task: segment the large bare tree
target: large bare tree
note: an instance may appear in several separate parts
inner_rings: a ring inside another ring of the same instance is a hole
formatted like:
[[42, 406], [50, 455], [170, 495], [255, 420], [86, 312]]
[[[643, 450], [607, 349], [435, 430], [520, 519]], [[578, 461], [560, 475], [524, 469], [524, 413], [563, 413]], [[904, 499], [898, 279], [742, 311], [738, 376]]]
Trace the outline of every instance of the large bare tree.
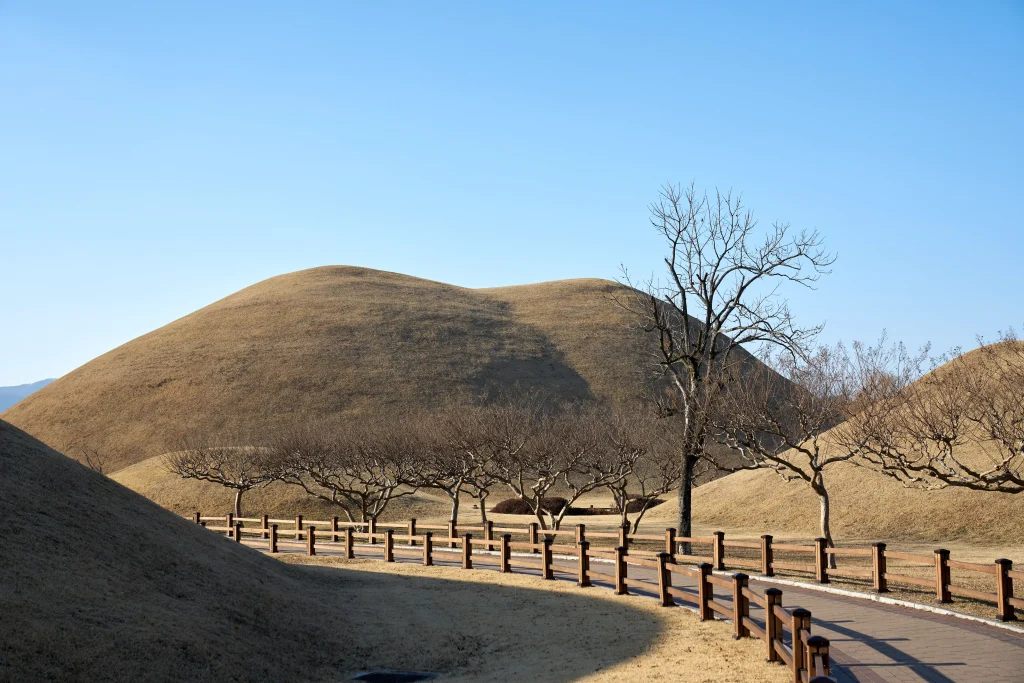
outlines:
[[728, 193], [698, 193], [692, 184], [686, 188], [671, 185], [663, 187], [659, 199], [650, 206], [651, 223], [669, 248], [664, 260], [666, 279], [634, 284], [626, 272], [625, 280], [639, 295], [622, 302], [637, 315], [645, 332], [658, 336], [658, 352], [653, 361], [656, 377], [667, 389], [656, 394], [664, 414], [682, 422], [678, 454], [683, 469], [679, 489], [679, 529], [682, 536], [692, 535], [692, 488], [698, 463], [705, 455], [712, 415], [741, 358], [743, 346], [776, 346], [795, 351], [812, 341], [821, 326], [803, 327], [794, 322], [787, 300], [781, 294], [783, 284], [811, 287], [835, 260], [822, 246], [822, 239], [817, 232], [793, 232], [787, 224], [777, 223], [764, 230], [738, 197]]

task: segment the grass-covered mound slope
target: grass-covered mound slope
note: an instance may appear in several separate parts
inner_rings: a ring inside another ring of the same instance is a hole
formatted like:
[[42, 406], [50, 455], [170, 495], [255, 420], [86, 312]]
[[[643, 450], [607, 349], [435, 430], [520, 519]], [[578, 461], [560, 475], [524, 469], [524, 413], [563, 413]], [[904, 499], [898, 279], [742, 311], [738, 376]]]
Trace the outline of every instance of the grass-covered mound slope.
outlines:
[[[4, 548], [0, 556], [0, 643], [0, 680], [153, 680], [176, 679], [231, 680], [241, 674], [250, 679], [280, 679], [286, 671], [299, 670], [313, 676], [324, 661], [312, 651], [316, 639], [347, 627], [343, 613], [317, 609], [315, 587], [306, 585], [296, 570], [200, 529], [104, 477], [51, 450], [19, 430], [0, 421], [0, 516], [4, 521]], [[288, 651], [292, 646], [308, 652], [299, 657]]]
[[[824, 471], [832, 503], [832, 529], [838, 543], [845, 539], [960, 541], [979, 544], [1018, 545], [1024, 540], [1024, 494], [991, 493], [958, 488], [925, 491], [906, 488], [898, 482], [867, 468], [848, 463], [836, 463]], [[818, 536], [819, 507], [817, 499], [806, 484], [800, 481], [784, 482], [775, 472], [760, 470], [735, 473], [698, 487], [694, 492], [694, 519], [700, 526], [794, 535], [809, 538]], [[672, 519], [677, 506], [650, 512], [651, 520]], [[980, 458], [981, 444], [974, 443], [964, 450], [968, 458]], [[965, 355], [964, 363], [980, 362], [979, 351]], [[1010, 351], [1009, 345], [996, 348]]]
[[338, 265], [297, 272], [260, 282], [104, 354], [58, 380], [6, 412], [2, 418], [56, 447], [71, 444], [105, 451], [109, 472], [174, 449], [176, 436], [184, 429], [250, 432], [254, 425], [268, 430], [323, 416], [430, 408], [451, 397], [479, 396], [516, 383], [566, 397], [601, 397], [629, 401], [640, 393], [635, 333], [630, 331], [628, 314], [612, 298], [626, 289], [611, 281], [591, 279], [562, 281], [495, 289], [472, 290], [398, 274]]

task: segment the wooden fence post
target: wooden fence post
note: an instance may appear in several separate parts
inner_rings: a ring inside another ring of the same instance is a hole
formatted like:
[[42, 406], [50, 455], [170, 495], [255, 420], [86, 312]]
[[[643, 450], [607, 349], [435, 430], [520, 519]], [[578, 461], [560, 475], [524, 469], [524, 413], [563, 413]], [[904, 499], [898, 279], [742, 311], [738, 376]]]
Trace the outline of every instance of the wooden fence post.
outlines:
[[226, 518], [227, 536], [231, 537], [233, 535], [234, 525], [234, 517], [233, 513], [228, 512]]
[[193, 520], [196, 525], [199, 525], [201, 520], [201, 516], [200, 512], [196, 511], [193, 515]]
[[878, 593], [888, 592], [886, 575], [887, 567], [885, 552], [886, 547], [886, 543], [882, 542], [876, 542], [872, 544], [872, 565], [873, 587], [874, 591]]
[[721, 571], [725, 571], [725, 559], [724, 532], [718, 531], [713, 532], [714, 541], [713, 546], [713, 566], [715, 570]]
[[278, 553], [278, 547], [277, 543], [278, 537], [278, 526], [279, 525], [275, 524], [270, 527], [269, 538], [269, 543], [270, 553]]
[[815, 578], [818, 583], [825, 584], [830, 582], [827, 572], [828, 566], [827, 539], [819, 537], [814, 539], [815, 549]]
[[581, 540], [578, 545], [579, 549], [578, 564], [578, 578], [577, 585], [580, 587], [588, 587], [591, 585], [588, 572], [589, 568], [589, 557], [588, 555], [589, 541]]
[[1016, 617], [1013, 606], [1009, 601], [1013, 596], [1013, 582], [1008, 573], [1013, 570], [1013, 564], [1011, 560], [1003, 558], [995, 560], [996, 574], [997, 614], [1000, 620], [1005, 622], [1016, 620]]
[[624, 595], [628, 593], [626, 584], [627, 572], [625, 557], [627, 553], [627, 547], [620, 545], [614, 549], [615, 553], [615, 595]]
[[781, 601], [782, 591], [776, 588], [767, 588], [764, 593], [766, 601], [765, 616], [765, 636], [767, 656], [767, 661], [772, 662], [779, 661], [780, 658], [775, 649], [775, 640], [780, 637], [780, 620], [775, 616], [774, 609], [774, 605], [781, 605]]
[[432, 531], [426, 531], [424, 535], [423, 552], [423, 566], [433, 566], [432, 551]]
[[[493, 521], [488, 520], [484, 525], [485, 540], [490, 542], [494, 540], [493, 531]], [[486, 546], [487, 550], [493, 550], [493, 543], [487, 543]]]
[[790, 626], [792, 635], [791, 647], [792, 655], [792, 671], [794, 675], [794, 683], [802, 683], [801, 671], [806, 668], [805, 659], [806, 651], [801, 645], [801, 638], [800, 634], [802, 630], [810, 631], [811, 617], [811, 612], [803, 608], [795, 608], [791, 613], [791, 622]]
[[263, 529], [262, 538], [267, 539], [269, 536], [268, 530], [269, 528], [269, 515], [265, 514], [261, 518], [261, 528]]
[[448, 526], [448, 537], [449, 539], [448, 544], [450, 549], [453, 549], [457, 547], [456, 537], [457, 533], [456, 522], [449, 519]]
[[951, 595], [949, 590], [950, 578], [950, 569], [948, 564], [949, 556], [949, 551], [945, 549], [935, 549], [936, 589], [936, 597], [939, 603], [947, 603], [951, 601]]
[[732, 576], [733, 580], [734, 634], [734, 639], [738, 639], [751, 636], [749, 630], [742, 620], [749, 617], [749, 600], [743, 593], [743, 589], [747, 588], [749, 579], [748, 575], [744, 573], [737, 573]]
[[307, 535], [307, 553], [310, 557], [315, 555], [315, 536], [316, 528], [312, 526], [308, 528]]
[[242, 523], [236, 521], [232, 529], [232, 534], [234, 541], [239, 543], [241, 542], [242, 534], [241, 530], [242, 528]]
[[352, 527], [346, 527], [344, 531], [345, 555], [347, 559], [354, 559], [354, 548], [353, 531]]
[[462, 552], [462, 569], [472, 569], [472, 534], [468, 532], [463, 535]]
[[385, 562], [394, 562], [393, 547], [394, 547], [393, 530], [392, 528], [386, 528], [384, 531], [384, 558]]
[[369, 543], [372, 545], [378, 543], [375, 535], [377, 532], [377, 523], [376, 518], [371, 518], [368, 522]]
[[659, 594], [662, 606], [667, 607], [674, 606], [674, 600], [668, 589], [671, 587], [671, 574], [668, 568], [669, 558], [669, 553], [662, 551], [657, 554], [658, 570], [658, 578]]
[[699, 616], [701, 621], [709, 620], [715, 618], [708, 602], [712, 597], [712, 585], [708, 579], [712, 571], [712, 565], [706, 562], [702, 562], [697, 565], [698, 571], [698, 606]]
[[294, 540], [302, 540], [302, 534], [300, 533], [303, 527], [303, 516], [300, 514], [295, 516], [295, 527]]
[[773, 561], [772, 541], [773, 539], [772, 535], [766, 534], [761, 536], [761, 564], [762, 574], [766, 576], [773, 576], [774, 574], [772, 565]]
[[575, 528], [575, 540], [577, 546], [585, 540], [585, 524], [577, 524]]
[[416, 545], [416, 541], [414, 537], [416, 536], [416, 518], [411, 518], [408, 522], [408, 529], [407, 533], [409, 537], [408, 541], [410, 546], [414, 547]]
[[546, 580], [553, 580], [552, 555], [552, 551], [551, 547], [552, 543], [552, 538], [546, 535], [542, 541], [542, 578]]
[[[538, 544], [538, 524], [535, 522], [531, 522], [528, 527], [528, 543], [534, 545]], [[531, 548], [530, 552], [535, 554], [540, 551], [535, 547]]]
[[505, 533], [501, 536], [500, 547], [500, 571], [503, 573], [511, 573], [510, 559], [511, 551], [510, 546], [511, 538], [511, 534]]
[[676, 562], [676, 557], [677, 547], [676, 538], [677, 530], [674, 528], [667, 528], [665, 531], [665, 551], [669, 556], [668, 562], [675, 564]]
[[806, 660], [809, 677], [811, 681], [815, 681], [816, 669], [816, 659], [820, 657], [822, 668], [822, 673], [826, 676], [831, 676], [829, 652], [829, 642], [827, 638], [819, 635], [812, 635], [807, 640], [807, 647]]
[[624, 548], [626, 553], [628, 554], [629, 540], [628, 536], [629, 530], [629, 526], [628, 522], [624, 522], [619, 528], [619, 541], [618, 545]]
[[338, 535], [339, 527], [339, 516], [333, 516], [331, 523], [331, 542], [337, 543], [339, 539]]

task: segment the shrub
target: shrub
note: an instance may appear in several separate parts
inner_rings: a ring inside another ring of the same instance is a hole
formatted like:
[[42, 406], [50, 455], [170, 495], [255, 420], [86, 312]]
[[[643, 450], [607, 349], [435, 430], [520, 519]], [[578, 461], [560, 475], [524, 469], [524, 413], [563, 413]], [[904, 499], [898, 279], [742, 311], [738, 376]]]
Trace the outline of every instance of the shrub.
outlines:
[[[513, 498], [501, 501], [492, 508], [491, 512], [502, 514], [534, 514], [528, 503], [518, 498]], [[556, 514], [564, 508], [568, 503], [567, 499], [560, 497], [546, 497], [541, 499], [541, 508], [546, 511]]]

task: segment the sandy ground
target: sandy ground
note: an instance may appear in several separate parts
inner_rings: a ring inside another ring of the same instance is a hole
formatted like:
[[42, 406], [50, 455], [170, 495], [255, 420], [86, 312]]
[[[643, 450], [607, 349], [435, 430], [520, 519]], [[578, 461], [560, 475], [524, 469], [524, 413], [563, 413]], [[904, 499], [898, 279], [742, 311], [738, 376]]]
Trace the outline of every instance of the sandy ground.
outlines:
[[567, 582], [543, 581], [536, 577], [487, 571], [467, 572], [448, 567], [432, 567], [365, 560], [290, 555], [280, 557], [287, 562], [314, 567], [327, 591], [333, 583], [355, 595], [354, 610], [376, 604], [381, 613], [408, 614], [407, 623], [399, 627], [405, 644], [393, 652], [378, 653], [372, 665], [384, 668], [415, 668], [431, 663], [444, 672], [444, 681], [674, 681], [692, 683], [717, 681], [772, 682], [791, 680], [786, 668], [763, 661], [763, 645], [753, 640], [733, 641], [730, 625], [722, 622], [700, 622], [694, 613], [682, 608], [662, 608], [650, 597], [618, 596], [603, 588], [580, 589]]

